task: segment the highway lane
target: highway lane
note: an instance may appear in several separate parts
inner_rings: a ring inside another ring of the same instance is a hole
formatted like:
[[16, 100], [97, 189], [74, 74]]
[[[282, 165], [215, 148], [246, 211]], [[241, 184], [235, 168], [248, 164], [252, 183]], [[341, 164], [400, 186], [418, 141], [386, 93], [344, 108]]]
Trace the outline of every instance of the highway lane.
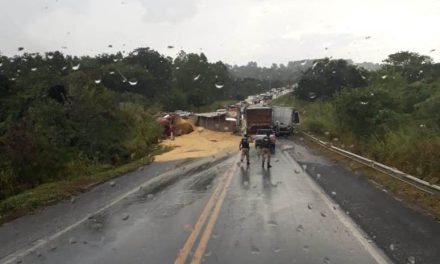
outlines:
[[389, 263], [388, 259], [360, 229], [340, 210], [338, 205], [313, 182], [302, 167], [280, 148], [290, 147], [292, 143], [286, 141], [280, 144], [279, 149], [273, 159], [273, 168], [269, 170], [262, 168], [256, 152], [251, 149], [251, 167], [236, 164], [237, 155], [232, 155], [228, 161], [181, 180], [156, 193], [143, 192], [142, 188], [99, 213], [90, 215], [87, 220], [59, 235], [11, 262], [32, 263], [247, 263]]

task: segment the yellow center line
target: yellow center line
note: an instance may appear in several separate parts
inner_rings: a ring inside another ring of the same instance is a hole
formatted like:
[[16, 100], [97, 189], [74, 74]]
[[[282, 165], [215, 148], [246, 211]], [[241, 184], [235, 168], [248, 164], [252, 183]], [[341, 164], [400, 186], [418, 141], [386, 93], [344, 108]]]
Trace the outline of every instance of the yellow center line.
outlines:
[[215, 202], [222, 190], [225, 186], [227, 181], [227, 176], [229, 176], [230, 169], [228, 169], [222, 177], [216, 188], [212, 194], [210, 198], [206, 204], [195, 225], [190, 235], [186, 241], [174, 263], [177, 264], [184, 264], [193, 246], [196, 241], [198, 236], [210, 213], [215, 204]]
[[224, 200], [228, 189], [234, 175], [237, 167], [236, 167], [234, 162], [232, 170], [230, 170], [228, 176], [227, 174], [226, 182], [218, 200], [213, 210], [210, 218], [202, 235], [198, 246], [194, 254], [192, 259], [191, 264], [197, 264], [201, 263], [202, 259], [211, 235], [215, 224], [217, 220]]

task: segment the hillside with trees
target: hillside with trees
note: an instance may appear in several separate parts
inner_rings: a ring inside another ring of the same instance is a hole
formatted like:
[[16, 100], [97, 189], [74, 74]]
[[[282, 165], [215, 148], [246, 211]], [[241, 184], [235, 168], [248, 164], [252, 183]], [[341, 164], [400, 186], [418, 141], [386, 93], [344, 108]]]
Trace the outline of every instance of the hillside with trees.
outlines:
[[342, 60], [323, 59], [315, 61], [314, 65], [306, 71], [299, 81], [293, 97], [282, 98], [277, 102], [295, 106], [303, 112], [304, 120], [303, 128], [328, 139], [338, 145], [392, 166], [434, 183], [439, 182], [440, 158], [440, 64], [434, 62], [430, 57], [411, 52], [399, 52], [388, 56], [381, 68], [375, 71], [367, 71], [362, 68], [351, 65]]

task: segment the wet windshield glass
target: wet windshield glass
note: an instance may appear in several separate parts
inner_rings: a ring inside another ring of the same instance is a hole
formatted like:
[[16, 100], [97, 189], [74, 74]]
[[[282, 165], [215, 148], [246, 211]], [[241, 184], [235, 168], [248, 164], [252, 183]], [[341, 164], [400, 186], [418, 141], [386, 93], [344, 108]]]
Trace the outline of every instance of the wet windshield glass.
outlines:
[[440, 106], [440, 1], [428, 0], [332, 0], [223, 0], [1, 0], [0, 17], [0, 263], [371, 263], [438, 264], [440, 257]]

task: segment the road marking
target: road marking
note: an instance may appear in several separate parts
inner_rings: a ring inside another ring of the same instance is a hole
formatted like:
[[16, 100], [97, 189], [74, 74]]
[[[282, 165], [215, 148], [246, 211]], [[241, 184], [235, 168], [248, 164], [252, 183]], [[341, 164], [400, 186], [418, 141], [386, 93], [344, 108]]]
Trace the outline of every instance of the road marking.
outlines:
[[[209, 214], [214, 206], [217, 198], [221, 192], [226, 183], [226, 177], [228, 176], [229, 168], [222, 177], [211, 196], [206, 204], [195, 225], [190, 235], [187, 239], [184, 245], [180, 251], [178, 256], [174, 263], [177, 264], [184, 264], [193, 246], [196, 241], [199, 234], [203, 226], [208, 218]], [[231, 165], [235, 167], [235, 164]]]
[[[343, 213], [339, 210], [331, 210], [334, 204], [338, 204], [332, 200], [318, 184], [312, 180], [310, 176], [304, 171], [306, 175], [306, 181], [308, 181], [312, 189], [314, 189], [322, 198], [325, 204], [329, 207], [329, 211], [334, 213], [339, 220], [350, 232], [353, 236], [378, 264], [388, 264], [392, 263], [382, 250], [378, 248], [375, 244], [369, 243], [366, 239], [363, 231], [350, 217]], [[284, 157], [291, 161], [292, 165], [293, 164], [299, 165], [294, 158], [291, 157], [289, 153], [285, 153]]]
[[219, 198], [212, 213], [210, 218], [202, 235], [198, 246], [194, 254], [191, 264], [200, 264], [213, 230], [215, 224], [217, 220], [223, 203], [230, 184], [237, 168], [234, 163], [232, 170], [230, 170], [228, 176], [227, 174], [226, 182], [223, 188]]
[[114, 200], [108, 204], [102, 207], [96, 211], [92, 214], [90, 214], [74, 223], [68, 226], [56, 233], [46, 238], [40, 239], [35, 244], [28, 248], [23, 250], [19, 250], [1, 259], [0, 258], [0, 263], [5, 264], [11, 264], [17, 262], [17, 258], [21, 258], [33, 252], [37, 249], [43, 246], [49, 242], [61, 236], [85, 222], [90, 218], [90, 215], [95, 215], [100, 213], [123, 200], [129, 196], [139, 191], [139, 186], [144, 188], [157, 181], [162, 180], [159, 178], [162, 174], [163, 178], [167, 175], [171, 175], [177, 172], [179, 169], [173, 169], [173, 170], [165, 172], [157, 177], [155, 177], [144, 182], [140, 185], [125, 193], [121, 195]]

